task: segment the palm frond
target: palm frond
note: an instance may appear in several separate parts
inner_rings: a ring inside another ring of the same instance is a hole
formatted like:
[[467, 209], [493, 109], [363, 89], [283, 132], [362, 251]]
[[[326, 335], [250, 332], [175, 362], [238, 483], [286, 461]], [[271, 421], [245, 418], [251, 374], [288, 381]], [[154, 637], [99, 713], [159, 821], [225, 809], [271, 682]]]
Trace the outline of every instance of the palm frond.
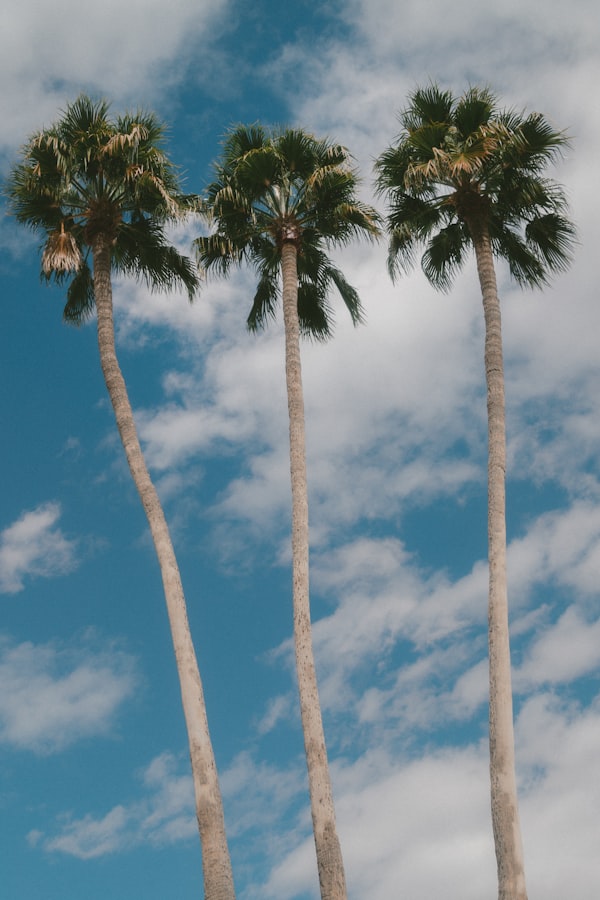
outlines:
[[363, 324], [365, 323], [364, 311], [358, 293], [354, 287], [348, 283], [343, 273], [335, 266], [329, 265], [327, 268], [327, 274], [328, 278], [336, 287], [350, 315], [354, 325]]
[[113, 249], [114, 266], [117, 271], [143, 280], [151, 290], [167, 290], [183, 288], [191, 300], [199, 287], [200, 279], [198, 271], [190, 259], [180, 253], [177, 249], [167, 242], [162, 224], [148, 217], [140, 217], [128, 223], [124, 223], [118, 233], [118, 237]]
[[519, 232], [506, 226], [503, 222], [497, 223], [492, 220], [490, 224], [490, 233], [493, 251], [496, 257], [503, 259], [507, 262], [511, 275], [521, 287], [541, 287], [547, 282], [547, 273], [539, 256]]
[[265, 130], [260, 123], [254, 123], [250, 125], [239, 125], [232, 127], [225, 140], [222, 161], [222, 167], [228, 168], [230, 165], [234, 165], [249, 151], [260, 149], [264, 146], [267, 140], [267, 135]]
[[305, 338], [323, 342], [329, 339], [332, 334], [332, 310], [327, 300], [327, 293], [319, 284], [307, 279], [300, 279], [298, 287], [298, 315], [301, 335]]
[[546, 267], [549, 272], [563, 271], [567, 269], [571, 261], [573, 253], [573, 244], [576, 237], [576, 229], [569, 220], [553, 212], [530, 220], [525, 229], [525, 236], [528, 245], [536, 250], [538, 256], [542, 258]]
[[86, 260], [70, 281], [67, 292], [67, 300], [63, 312], [63, 319], [70, 324], [78, 326], [84, 323], [93, 314], [95, 307], [94, 287], [92, 272]]
[[233, 265], [239, 265], [244, 257], [243, 251], [237, 248], [230, 239], [219, 234], [213, 234], [208, 236], [203, 236], [196, 239], [193, 244], [196, 254], [197, 263], [201, 271], [212, 272], [225, 276]]
[[415, 130], [424, 124], [428, 125], [447, 122], [451, 115], [455, 100], [449, 90], [442, 90], [435, 84], [431, 84], [425, 88], [418, 88], [409, 95], [409, 104], [399, 117], [404, 129], [410, 131]]
[[78, 271], [82, 264], [82, 255], [75, 236], [70, 232], [65, 232], [64, 221], [61, 221], [60, 230], [51, 233], [48, 238], [42, 254], [42, 271], [45, 276], [49, 276], [52, 272], [69, 272]]
[[451, 288], [454, 278], [464, 264], [466, 251], [471, 242], [468, 232], [463, 223], [455, 222], [438, 231], [429, 241], [421, 261], [424, 273], [430, 282], [442, 291], [447, 291]]
[[411, 271], [415, 264], [417, 252], [418, 244], [410, 228], [402, 226], [390, 230], [389, 237], [387, 263], [388, 273], [394, 283], [401, 274], [406, 274]]
[[427, 243], [433, 233], [443, 226], [445, 221], [453, 218], [452, 208], [442, 205], [436, 198], [433, 202], [407, 193], [394, 193], [388, 217], [389, 244], [388, 249], [388, 270], [394, 282], [400, 273], [410, 272], [415, 263], [416, 251], [420, 245]]
[[487, 125], [495, 117], [497, 101], [491, 91], [487, 88], [472, 87], [455, 103], [452, 118], [455, 125], [463, 140], [467, 140], [470, 136], [478, 132]]
[[268, 321], [274, 319], [276, 312], [276, 306], [279, 294], [278, 272], [265, 267], [259, 280], [251, 309], [247, 319], [247, 326], [250, 331], [255, 332], [266, 327]]

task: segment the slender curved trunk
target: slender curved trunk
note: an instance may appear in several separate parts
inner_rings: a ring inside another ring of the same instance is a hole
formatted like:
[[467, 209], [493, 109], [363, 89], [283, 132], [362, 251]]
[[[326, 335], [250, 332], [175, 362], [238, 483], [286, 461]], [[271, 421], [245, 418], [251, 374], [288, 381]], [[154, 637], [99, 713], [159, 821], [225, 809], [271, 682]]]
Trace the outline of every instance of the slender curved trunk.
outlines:
[[189, 627], [184, 595], [179, 570], [162, 506], [148, 472], [138, 438], [125, 384], [116, 355], [114, 332], [109, 241], [101, 234], [93, 240], [94, 290], [97, 312], [98, 342], [102, 369], [129, 467], [147, 517], [160, 567], [181, 689], [182, 700], [188, 736], [195, 794], [196, 810], [201, 842], [205, 893], [206, 900], [235, 900], [232, 870], [225, 832], [223, 808], [214, 755], [209, 733], [203, 690]]
[[498, 900], [527, 900], [516, 782], [510, 650], [509, 639], [506, 556], [506, 505], [505, 498], [506, 442], [504, 380], [500, 305], [490, 239], [486, 224], [474, 223], [470, 227], [473, 240], [482, 295], [485, 321], [485, 366], [487, 389], [488, 429], [488, 539], [489, 573], [488, 636], [489, 646], [489, 735], [492, 820], [498, 873]]
[[304, 408], [300, 351], [300, 335], [297, 302], [298, 291], [297, 250], [292, 241], [282, 244], [283, 307], [285, 333], [286, 378], [289, 416], [291, 487], [292, 493], [292, 545], [294, 633], [297, 675], [308, 774], [311, 809], [321, 896], [322, 900], [346, 900], [347, 895], [343, 859], [336, 826], [334, 806], [318, 690], [312, 642], [309, 594], [309, 537]]

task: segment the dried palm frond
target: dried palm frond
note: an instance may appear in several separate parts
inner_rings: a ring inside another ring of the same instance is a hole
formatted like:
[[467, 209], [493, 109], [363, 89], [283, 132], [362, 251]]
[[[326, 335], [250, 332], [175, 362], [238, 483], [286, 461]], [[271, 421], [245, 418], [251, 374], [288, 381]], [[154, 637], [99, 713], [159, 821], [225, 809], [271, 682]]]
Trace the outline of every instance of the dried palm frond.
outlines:
[[53, 272], [61, 272], [78, 271], [82, 263], [82, 256], [75, 237], [64, 229], [64, 222], [61, 222], [60, 230], [49, 235], [47, 242], [42, 255], [42, 269], [45, 275], [49, 275]]

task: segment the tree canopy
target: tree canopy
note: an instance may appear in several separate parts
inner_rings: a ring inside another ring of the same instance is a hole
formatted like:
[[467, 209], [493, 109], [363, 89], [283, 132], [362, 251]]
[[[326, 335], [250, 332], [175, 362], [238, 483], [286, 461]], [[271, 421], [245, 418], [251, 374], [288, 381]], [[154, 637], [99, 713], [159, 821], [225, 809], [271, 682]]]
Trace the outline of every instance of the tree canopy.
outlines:
[[332, 310], [328, 299], [331, 286], [337, 288], [355, 324], [361, 321], [362, 311], [358, 294], [327, 254], [331, 248], [346, 244], [358, 235], [376, 236], [378, 232], [378, 214], [356, 198], [357, 174], [346, 148], [325, 139], [319, 139], [299, 129], [269, 130], [257, 124], [237, 127], [227, 136], [214, 180], [207, 189], [206, 208], [214, 233], [195, 242], [200, 267], [225, 275], [233, 265], [250, 264], [258, 274], [258, 285], [247, 322], [251, 331], [261, 328], [274, 316], [280, 293], [279, 275], [282, 244], [292, 241], [297, 249], [298, 286], [298, 310], [302, 334], [320, 339], [329, 338], [332, 328]]
[[494, 257], [506, 260], [511, 274], [521, 285], [542, 286], [551, 274], [569, 265], [575, 232], [572, 224], [566, 217], [566, 199], [562, 188], [544, 174], [548, 166], [568, 144], [566, 133], [555, 130], [540, 113], [523, 114], [499, 108], [497, 99], [488, 88], [471, 88], [459, 97], [434, 85], [414, 90], [407, 107], [399, 115], [402, 129], [396, 141], [376, 161], [377, 190], [388, 199], [389, 269], [393, 278], [414, 264], [417, 248], [423, 247], [422, 267], [426, 276], [436, 286], [446, 291], [465, 261], [475, 233], [483, 224], [488, 232]]
[[198, 276], [191, 260], [178, 252], [167, 239], [166, 227], [197, 208], [197, 199], [181, 191], [178, 172], [162, 150], [166, 130], [152, 113], [142, 112], [110, 118], [108, 102], [80, 95], [65, 111], [56, 124], [32, 136], [22, 151], [21, 161], [13, 170], [7, 183], [11, 209], [18, 220], [43, 235], [42, 277], [61, 283], [68, 282], [65, 319], [78, 325], [92, 313], [95, 303], [89, 253], [95, 236], [102, 233], [111, 244], [111, 265], [115, 272], [140, 278], [152, 289], [169, 289], [182, 286], [192, 296], [198, 287]]

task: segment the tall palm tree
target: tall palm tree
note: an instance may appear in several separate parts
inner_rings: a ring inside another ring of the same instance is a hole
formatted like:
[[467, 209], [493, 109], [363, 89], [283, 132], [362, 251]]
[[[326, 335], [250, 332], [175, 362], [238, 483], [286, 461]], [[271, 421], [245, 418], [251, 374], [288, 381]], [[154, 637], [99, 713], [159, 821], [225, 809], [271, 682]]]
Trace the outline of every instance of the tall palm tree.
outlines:
[[505, 259], [513, 277], [522, 286], [545, 285], [550, 273], [564, 269], [569, 262], [575, 229], [565, 217], [566, 203], [562, 189], [544, 176], [545, 169], [567, 143], [564, 133], [555, 131], [542, 115], [498, 110], [497, 100], [488, 89], [471, 88], [459, 99], [433, 85], [412, 93], [409, 106], [400, 114], [402, 130], [396, 144], [385, 151], [376, 162], [377, 186], [388, 197], [389, 267], [392, 277], [412, 264], [417, 247], [424, 247], [421, 266], [430, 282], [447, 291], [456, 272], [463, 266], [470, 248], [474, 249], [485, 317], [485, 363], [488, 417], [489, 701], [491, 800], [500, 900], [526, 900], [526, 890], [515, 773], [506, 568], [505, 484], [506, 452], [504, 383], [500, 307], [493, 259]]
[[105, 101], [95, 102], [83, 95], [65, 110], [57, 124], [34, 135], [23, 149], [21, 161], [12, 171], [7, 187], [15, 218], [43, 235], [42, 272], [45, 279], [68, 285], [64, 318], [78, 325], [96, 310], [98, 343], [102, 370], [129, 466], [147, 517], [161, 571], [180, 683], [184, 713], [188, 734], [203, 861], [206, 900], [234, 900], [233, 878], [225, 833], [222, 802], [199, 671], [190, 632], [180, 574], [164, 513], [144, 460], [115, 347], [111, 276], [112, 272], [139, 277], [152, 289], [185, 288], [191, 298], [198, 286], [198, 275], [192, 263], [167, 242], [165, 227], [190, 212], [196, 202], [181, 193], [176, 170], [161, 148], [165, 129], [152, 114], [141, 113], [110, 119]]
[[264, 326], [275, 315], [278, 297], [282, 298], [285, 338], [286, 382], [288, 399], [292, 512], [293, 599], [295, 654], [319, 878], [322, 900], [341, 900], [346, 897], [344, 866], [337, 831], [313, 653], [309, 598], [309, 538], [304, 409], [300, 349], [301, 334], [325, 340], [331, 333], [331, 312], [328, 302], [330, 287], [336, 286], [355, 324], [361, 320], [360, 298], [328, 256], [328, 248], [345, 244], [360, 233], [373, 237], [378, 233], [376, 212], [356, 200], [357, 177], [345, 148], [294, 129], [269, 132], [259, 125], [237, 127], [228, 135], [213, 183], [207, 189], [207, 210], [215, 233], [195, 241], [200, 267], [226, 276], [232, 266], [248, 262], [258, 273], [258, 285], [247, 323], [252, 331]]

